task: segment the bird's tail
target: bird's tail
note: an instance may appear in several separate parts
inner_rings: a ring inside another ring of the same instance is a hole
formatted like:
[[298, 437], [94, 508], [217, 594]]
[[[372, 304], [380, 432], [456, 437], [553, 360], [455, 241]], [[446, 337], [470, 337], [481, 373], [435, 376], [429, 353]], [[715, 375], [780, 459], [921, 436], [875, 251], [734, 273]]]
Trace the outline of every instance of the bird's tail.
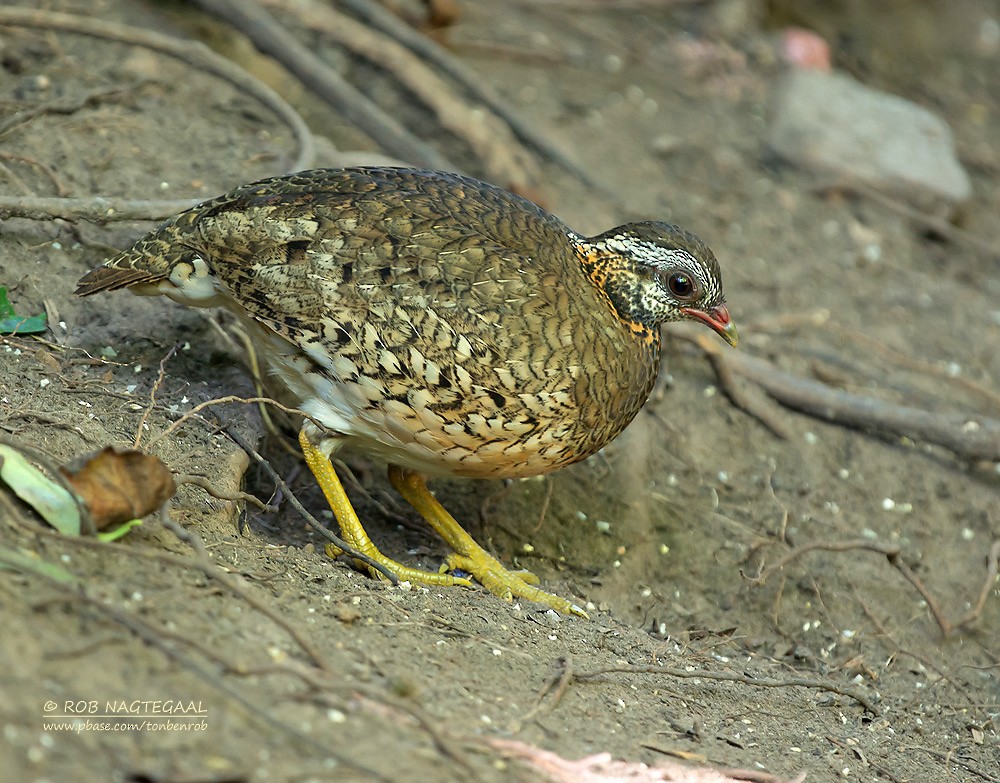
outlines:
[[191, 249], [180, 240], [182, 232], [174, 219], [137, 241], [131, 248], [116, 255], [86, 274], [78, 281], [75, 295], [88, 296], [107, 291], [129, 288], [136, 293], [159, 293], [158, 284], [166, 280], [175, 264], [191, 256]]

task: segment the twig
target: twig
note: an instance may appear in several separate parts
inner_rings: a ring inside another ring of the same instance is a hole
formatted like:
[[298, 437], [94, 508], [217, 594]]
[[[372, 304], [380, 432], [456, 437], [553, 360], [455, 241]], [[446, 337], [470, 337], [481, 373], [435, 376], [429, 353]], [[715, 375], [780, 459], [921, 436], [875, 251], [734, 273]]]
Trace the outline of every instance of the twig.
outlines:
[[732, 672], [716, 672], [705, 670], [693, 670], [655, 666], [613, 666], [586, 672], [573, 672], [573, 681], [593, 678], [607, 674], [619, 673], [626, 674], [656, 674], [685, 679], [704, 679], [716, 681], [727, 681], [768, 688], [803, 687], [827, 691], [853, 699], [874, 715], [881, 715], [881, 709], [866, 695], [854, 689], [845, 687], [832, 682], [807, 678], [791, 678], [787, 679], [767, 678], [756, 678], [751, 675]]
[[303, 48], [295, 37], [253, 0], [195, 0], [196, 4], [247, 35], [260, 51], [277, 59], [306, 86], [367, 134], [387, 152], [416, 165], [439, 169], [454, 169], [453, 164], [431, 147], [414, 136], [395, 120], [343, 79], [331, 68], [313, 53]]
[[553, 480], [549, 479], [546, 481], [547, 489], [539, 513], [538, 521], [532, 531], [532, 534], [537, 534], [542, 527], [544, 523], [547, 511], [554, 493], [555, 486]]
[[917, 750], [922, 751], [949, 765], [958, 765], [963, 767], [970, 772], [991, 783], [1000, 783], [1000, 776], [993, 774], [950, 752], [946, 754], [931, 748], [920, 746], [911, 746], [905, 745], [900, 748], [901, 751]]
[[514, 0], [517, 4], [526, 5], [531, 5], [534, 9], [545, 8], [581, 11], [612, 12], [618, 10], [648, 10], [654, 8], [667, 8], [675, 6], [699, 4], [705, 0]]
[[275, 8], [285, 16], [293, 15], [303, 25], [375, 64], [389, 73], [435, 114], [442, 127], [463, 140], [476, 156], [488, 179], [523, 193], [529, 190], [537, 174], [537, 168], [529, 153], [520, 144], [507, 124], [486, 107], [472, 105], [457, 94], [451, 86], [411, 51], [393, 39], [324, 4], [309, 0], [264, 0], [265, 4]]
[[199, 415], [203, 410], [216, 405], [232, 403], [251, 404], [265, 403], [273, 406], [286, 413], [301, 416], [310, 420], [315, 421], [312, 417], [299, 409], [286, 406], [271, 397], [243, 397], [236, 395], [229, 395], [201, 402], [188, 410], [162, 432], [155, 436], [149, 443], [147, 447], [148, 449], [177, 430], [192, 418], [205, 422], [204, 418]]
[[[184, 40], [138, 28], [104, 21], [96, 17], [85, 17], [25, 8], [0, 8], [0, 26], [15, 26], [62, 31], [144, 47], [174, 58], [186, 64], [226, 81], [242, 94], [252, 97], [267, 107], [290, 129], [297, 147], [295, 158], [289, 167], [290, 171], [310, 168], [315, 158], [315, 143], [311, 132], [299, 114], [277, 93], [241, 68], [210, 50], [201, 43]], [[44, 220], [59, 217], [70, 220], [83, 218], [104, 221], [115, 219], [158, 220], [192, 206], [195, 201], [136, 201], [113, 199], [37, 199], [0, 197], [0, 218], [19, 217]]]
[[761, 584], [795, 560], [812, 551], [824, 551], [841, 552], [857, 550], [869, 551], [884, 555], [889, 563], [917, 590], [927, 605], [944, 636], [950, 636], [968, 626], [979, 617], [992, 590], [1000, 570], [1000, 540], [993, 543], [988, 556], [986, 577], [976, 602], [961, 618], [953, 622], [948, 620], [938, 601], [902, 558], [902, 548], [898, 545], [863, 539], [855, 539], [843, 541], [817, 541], [794, 548], [752, 580]]
[[178, 343], [170, 348], [160, 361], [157, 379], [150, 390], [149, 399], [149, 404], [144, 410], [137, 427], [136, 434], [132, 446], [134, 449], [139, 447], [143, 429], [147, 425], [148, 419], [154, 409], [156, 402], [156, 396], [165, 378], [166, 364], [182, 344]]
[[262, 511], [269, 513], [275, 513], [279, 511], [279, 507], [265, 503], [252, 494], [240, 491], [232, 493], [225, 493], [219, 490], [205, 477], [195, 475], [185, 474], [174, 476], [175, 483], [179, 485], [184, 484], [196, 486], [202, 489], [213, 498], [233, 502], [241, 501], [252, 504]]
[[1000, 244], [989, 242], [951, 223], [947, 219], [918, 210], [865, 184], [859, 183], [827, 183], [814, 189], [820, 193], [834, 191], [851, 193], [871, 200], [907, 218], [915, 221], [930, 230], [950, 240], [962, 242], [995, 258], [1000, 258]]
[[0, 196], [0, 219], [15, 217], [37, 220], [65, 219], [69, 221], [84, 220], [100, 224], [115, 221], [159, 221], [199, 204], [198, 199], [161, 200], [138, 200], [110, 197], [68, 198], [21, 196]]
[[837, 333], [863, 346], [866, 352], [874, 351], [904, 368], [925, 375], [934, 375], [950, 384], [954, 384], [984, 400], [996, 410], [1000, 412], [1000, 394], [984, 385], [962, 375], [954, 376], [948, 373], [946, 369], [938, 364], [917, 359], [899, 352], [861, 332], [846, 328], [834, 323], [827, 323], [824, 328]]
[[263, 456], [258, 453], [250, 444], [231, 427], [224, 427], [228, 436], [253, 458], [265, 471], [287, 497], [289, 502], [303, 518], [310, 527], [333, 544], [352, 560], [356, 560], [365, 564], [369, 569], [373, 569], [383, 576], [393, 585], [399, 584], [398, 578], [385, 567], [353, 548], [323, 525], [309, 512], [305, 508], [297, 498], [286, 483]]
[[[724, 353], [728, 347], [721, 347], [717, 341], [701, 339], [704, 335], [700, 335], [694, 341], [706, 355], [716, 373], [720, 386], [735, 406], [755, 418], [777, 437], [783, 440], [789, 439], [791, 434], [783, 419], [778, 416], [773, 403], [768, 402], [759, 391], [736, 378]], [[686, 339], [686, 336], [678, 335]]]
[[58, 589], [63, 600], [70, 602], [81, 602], [128, 631], [183, 669], [191, 672], [208, 685], [240, 705], [253, 717], [259, 720], [268, 728], [290, 736], [317, 752], [334, 758], [340, 763], [358, 772], [385, 781], [389, 780], [376, 772], [339, 754], [335, 749], [319, 742], [290, 725], [273, 717], [270, 711], [257, 706], [238, 689], [232, 687], [220, 680], [218, 673], [202, 666], [179, 648], [166, 642], [160, 630], [135, 615], [120, 609], [88, 593], [81, 582], [76, 583], [74, 592], [66, 593], [66, 586], [42, 572], [33, 571], [32, 575], [48, 582]]
[[518, 723], [525, 723], [531, 720], [542, 711], [542, 706], [545, 698], [550, 692], [554, 695], [547, 710], [552, 711], [558, 705], [574, 678], [574, 671], [571, 658], [567, 655], [559, 658], [557, 662], [557, 671], [544, 684], [538, 694], [532, 707], [519, 719]]
[[349, 10], [374, 28], [395, 39], [463, 88], [477, 101], [487, 107], [504, 120], [514, 134], [525, 144], [569, 172], [593, 191], [613, 196], [605, 184], [594, 179], [555, 142], [535, 129], [489, 84], [433, 40], [420, 34], [383, 6], [372, 0], [341, 0], [340, 5]]
[[[127, 93], [123, 87], [116, 86], [111, 88], [95, 90], [60, 100], [30, 106], [14, 114], [11, 118], [0, 124], [0, 138], [16, 127], [28, 122], [36, 117], [48, 114], [61, 114], [66, 115], [73, 114], [86, 107], [98, 105], [104, 101], [117, 100]], [[146, 82], [140, 81], [132, 87], [141, 87]]]
[[286, 632], [307, 655], [315, 667], [324, 671], [329, 671], [329, 665], [320, 653], [292, 622], [252, 595], [230, 575], [217, 566], [208, 554], [200, 537], [194, 532], [183, 527], [172, 519], [169, 514], [169, 507], [166, 503], [161, 510], [160, 519], [161, 524], [179, 539], [191, 547], [196, 557], [192, 564], [208, 577], [222, 584], [225, 588], [263, 614]]
[[850, 427], [932, 443], [944, 447], [963, 459], [1000, 461], [1000, 421], [977, 414], [942, 414], [831, 388], [825, 384], [782, 371], [768, 361], [740, 352], [726, 353], [723, 360], [732, 371], [756, 383], [775, 399], [785, 405], [823, 420]]
[[47, 165], [33, 158], [4, 151], [0, 153], [0, 159], [8, 161], [18, 161], [38, 170], [49, 179], [56, 191], [57, 196], [63, 196], [66, 191], [65, 187], [54, 171]]

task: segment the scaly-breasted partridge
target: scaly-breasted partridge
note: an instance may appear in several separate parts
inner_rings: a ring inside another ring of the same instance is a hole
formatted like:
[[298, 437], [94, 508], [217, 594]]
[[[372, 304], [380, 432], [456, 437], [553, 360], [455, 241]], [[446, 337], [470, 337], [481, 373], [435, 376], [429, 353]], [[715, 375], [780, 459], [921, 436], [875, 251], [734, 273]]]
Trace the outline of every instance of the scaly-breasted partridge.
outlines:
[[[533, 574], [509, 571], [472, 539], [426, 488], [425, 476], [509, 478], [544, 474], [591, 456], [618, 435], [634, 418], [653, 387], [659, 364], [661, 323], [686, 319], [702, 321], [734, 345], [737, 333], [725, 305], [718, 262], [708, 247], [691, 233], [661, 222], [634, 222], [586, 239], [534, 204], [492, 185], [450, 173], [375, 167], [307, 171], [248, 184], [176, 216], [80, 280], [77, 293], [83, 296], [126, 287], [139, 294], [163, 294], [186, 305], [223, 307], [239, 317], [271, 367], [310, 417], [300, 431], [300, 446], [337, 519], [344, 540], [402, 579], [432, 584], [470, 584], [453, 569], [470, 573], [497, 596], [527, 598], [562, 612], [583, 614], [575, 604], [540, 590]], [[357, 517], [330, 462], [331, 453], [346, 445], [388, 463], [390, 481], [454, 550], [440, 572], [420, 571], [387, 558], [375, 547]]]

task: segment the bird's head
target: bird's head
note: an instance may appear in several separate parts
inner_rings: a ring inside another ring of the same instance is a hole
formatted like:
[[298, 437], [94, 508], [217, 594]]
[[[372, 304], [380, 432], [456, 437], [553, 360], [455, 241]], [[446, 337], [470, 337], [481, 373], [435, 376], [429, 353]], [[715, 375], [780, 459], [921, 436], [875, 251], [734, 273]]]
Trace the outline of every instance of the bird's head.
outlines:
[[624, 225], [583, 241], [582, 246], [591, 279], [604, 290], [612, 306], [622, 320], [655, 332], [662, 323], [683, 320], [697, 320], [709, 326], [733, 346], [737, 343], [737, 331], [726, 307], [719, 264], [713, 253], [702, 240], [679, 227], [660, 222], [639, 222]]

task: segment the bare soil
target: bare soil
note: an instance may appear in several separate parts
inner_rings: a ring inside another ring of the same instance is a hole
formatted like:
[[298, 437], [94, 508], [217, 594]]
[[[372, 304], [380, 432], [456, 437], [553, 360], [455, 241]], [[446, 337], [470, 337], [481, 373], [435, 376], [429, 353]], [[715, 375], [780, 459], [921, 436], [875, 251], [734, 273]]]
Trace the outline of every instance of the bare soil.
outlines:
[[[923, 443], [883, 439], [786, 411], [760, 397], [789, 431], [783, 440], [729, 402], [707, 360], [679, 330], [668, 339], [661, 384], [635, 424], [596, 458], [543, 479], [505, 483], [437, 481], [435, 494], [499, 558], [535, 570], [547, 588], [591, 606], [589, 622], [501, 601], [480, 590], [391, 587], [324, 557], [322, 542], [285, 501], [271, 514], [182, 485], [169, 513], [241, 587], [207, 576], [196, 551], [153, 518], [114, 545], [62, 539], [23, 509], [3, 522], [1, 546], [61, 566], [83, 587], [60, 586], [36, 574], [0, 569], [0, 767], [4, 781], [538, 780], [538, 776], [483, 743], [510, 737], [573, 758], [600, 752], [652, 765], [665, 757], [820, 781], [1000, 781], [1000, 606], [996, 582], [986, 583], [989, 548], [1000, 538], [1000, 473], [994, 463], [967, 464]], [[638, 216], [676, 221], [704, 237], [720, 257], [744, 349], [799, 374], [896, 403], [1000, 417], [1000, 282], [997, 253], [940, 235], [881, 203], [815, 192], [809, 178], [774, 164], [762, 147], [769, 92], [779, 69], [772, 26], [790, 21], [750, 3], [636, 4], [622, 11], [587, 4], [468, 1], [447, 38], [456, 55], [566, 148], [617, 196], [616, 204], [547, 166], [537, 196], [575, 228], [594, 232]], [[219, 316], [125, 293], [82, 301], [71, 296], [79, 276], [151, 225], [10, 219], [0, 223], [0, 278], [19, 313], [49, 312], [51, 329], [43, 338], [7, 337], [0, 346], [0, 431], [60, 462], [107, 445], [146, 447], [178, 474], [200, 474], [224, 495], [242, 489], [278, 503], [274, 482], [216, 425], [195, 418], [161, 438], [180, 413], [207, 399], [256, 393], [241, 349], [212, 324]], [[5, 123], [19, 111], [46, 108], [0, 131], [0, 191], [12, 194], [206, 199], [243, 182], [284, 171], [295, 153], [288, 129], [267, 110], [219, 79], [140, 47], [12, 26], [0, 28], [0, 99]], [[892, 40], [857, 34], [871, 20], [852, 14], [818, 23], [863, 80], [929, 106], [949, 119], [976, 196], [962, 213], [963, 229], [1000, 247], [998, 51], [974, 45], [980, 19], [998, 19], [996, 4], [980, 0], [955, 11], [909, 2]], [[234, 33], [187, 5], [118, 0], [52, 0], [46, 7], [213, 42], [297, 103], [316, 131], [346, 150], [366, 142]], [[358, 460], [352, 497], [383, 552], [434, 569], [446, 551], [391, 494], [381, 466]], [[205, 728], [59, 731], [46, 716], [142, 699], [194, 703], [205, 712]], [[303, 466], [265, 427], [255, 406], [229, 403], [212, 412], [262, 451], [310, 510], [323, 518], [324, 501]], [[954, 625], [985, 592], [985, 602], [973, 620], [945, 635], [927, 599]], [[417, 129], [466, 166], [427, 117]], [[935, 30], [933, 58], [920, 42], [928, 25]]]

